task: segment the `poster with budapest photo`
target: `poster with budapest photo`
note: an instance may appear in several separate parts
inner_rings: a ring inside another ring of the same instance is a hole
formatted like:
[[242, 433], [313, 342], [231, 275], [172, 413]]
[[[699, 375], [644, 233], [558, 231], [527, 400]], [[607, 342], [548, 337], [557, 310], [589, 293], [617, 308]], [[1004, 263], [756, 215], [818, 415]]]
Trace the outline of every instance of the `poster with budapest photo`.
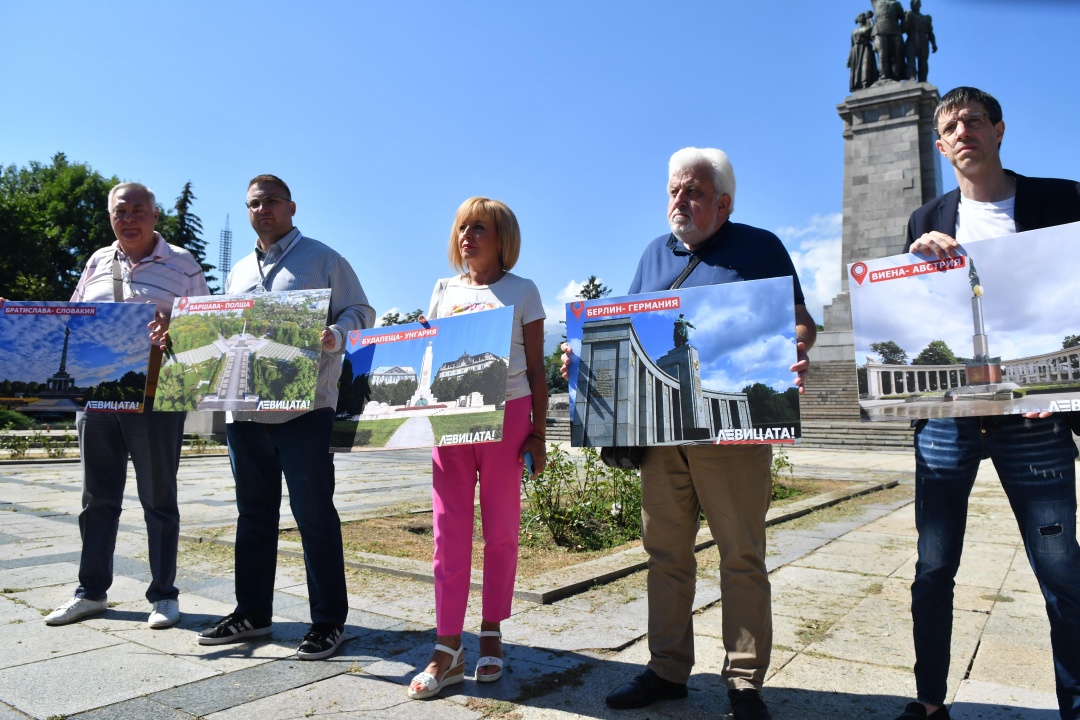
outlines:
[[338, 412], [331, 444], [334, 451], [367, 450], [385, 448], [413, 448], [491, 442], [501, 440], [514, 308], [504, 307], [433, 320], [425, 324], [412, 323], [352, 332], [348, 339], [339, 393]]
[[56, 419], [79, 410], [113, 412], [142, 412], [150, 352], [148, 325], [154, 318], [154, 305], [139, 303], [76, 303], [72, 302], [0, 301], [0, 397], [5, 398], [4, 406], [40, 421]]
[[268, 412], [312, 409], [317, 385], [322, 332], [326, 326], [331, 290], [319, 289], [215, 296], [183, 297], [175, 299], [169, 331], [171, 347], [163, 362], [154, 409], [177, 411], [251, 411]]
[[1075, 298], [1076, 277], [1080, 270], [1076, 248], [1080, 238], [1080, 222], [967, 243], [958, 257], [943, 260], [908, 254], [852, 263], [848, 267], [861, 412], [864, 420], [910, 421], [920, 419], [1080, 410], [1080, 307]]
[[793, 443], [800, 435], [799, 395], [790, 368], [797, 360], [792, 279], [783, 277], [576, 302], [567, 305], [567, 339], [573, 350], [569, 371], [572, 445], [576, 447], [673, 445], [692, 443]]

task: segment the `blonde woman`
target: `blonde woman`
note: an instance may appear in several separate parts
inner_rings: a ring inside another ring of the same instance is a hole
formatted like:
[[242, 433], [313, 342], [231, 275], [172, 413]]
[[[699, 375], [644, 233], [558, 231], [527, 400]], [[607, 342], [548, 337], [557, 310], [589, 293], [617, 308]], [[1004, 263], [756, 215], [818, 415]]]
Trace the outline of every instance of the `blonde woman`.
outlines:
[[518, 258], [521, 243], [518, 222], [506, 203], [476, 196], [460, 205], [451, 230], [448, 251], [450, 264], [460, 274], [437, 281], [427, 317], [431, 319], [513, 305], [514, 321], [507, 384], [503, 437], [499, 442], [433, 448], [434, 573], [438, 643], [427, 667], [412, 680], [407, 694], [418, 699], [435, 696], [446, 686], [464, 682], [465, 660], [461, 639], [470, 585], [475, 487], [479, 482], [484, 548], [480, 658], [475, 669], [477, 682], [492, 682], [502, 677], [501, 621], [509, 617], [517, 563], [520, 516], [520, 482], [525, 454], [530, 452], [536, 473], [541, 472], [546, 462], [545, 442], [547, 395], [543, 351], [544, 310], [535, 284], [510, 272]]

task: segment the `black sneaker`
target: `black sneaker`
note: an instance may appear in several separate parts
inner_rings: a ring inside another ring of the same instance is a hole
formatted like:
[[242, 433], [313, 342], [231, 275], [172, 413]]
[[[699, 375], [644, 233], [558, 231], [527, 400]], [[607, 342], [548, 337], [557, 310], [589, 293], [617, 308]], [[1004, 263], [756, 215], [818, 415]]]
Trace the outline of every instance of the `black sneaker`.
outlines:
[[311, 627], [298, 648], [297, 653], [298, 657], [303, 660], [318, 660], [328, 657], [334, 653], [344, 640], [345, 635], [343, 626], [326, 623], [315, 623]]
[[247, 638], [269, 635], [272, 630], [272, 623], [270, 619], [257, 616], [253, 614], [234, 612], [218, 621], [212, 626], [200, 632], [198, 636], [198, 642], [202, 645], [213, 645], [237, 642]]

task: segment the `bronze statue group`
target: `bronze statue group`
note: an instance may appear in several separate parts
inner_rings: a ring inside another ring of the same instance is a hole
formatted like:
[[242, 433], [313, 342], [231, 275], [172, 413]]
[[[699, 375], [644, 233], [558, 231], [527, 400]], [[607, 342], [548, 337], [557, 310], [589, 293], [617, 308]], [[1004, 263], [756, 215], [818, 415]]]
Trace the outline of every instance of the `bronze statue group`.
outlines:
[[915, 80], [926, 83], [928, 71], [927, 63], [930, 52], [938, 52], [930, 15], [921, 13], [921, 0], [911, 0], [909, 10], [905, 13], [898, 0], [874, 0], [872, 9], [856, 16], [847, 66], [849, 70], [849, 88], [852, 92], [870, 87], [882, 81]]

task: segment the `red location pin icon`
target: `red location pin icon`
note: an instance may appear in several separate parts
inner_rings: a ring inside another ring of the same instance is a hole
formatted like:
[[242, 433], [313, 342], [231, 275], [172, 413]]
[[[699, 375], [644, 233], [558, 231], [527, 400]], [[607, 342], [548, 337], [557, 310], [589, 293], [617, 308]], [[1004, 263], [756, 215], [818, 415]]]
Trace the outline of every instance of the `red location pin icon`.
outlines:
[[178, 301], [178, 309], [182, 312], [185, 310], [188, 304], [188, 297], [181, 297]]
[[857, 262], [851, 265], [850, 271], [851, 275], [860, 286], [865, 279], [867, 274], [867, 268], [864, 262]]
[[584, 303], [580, 301], [570, 303], [570, 307], [576, 319], [580, 319], [581, 314], [584, 308]]
[[354, 330], [350, 332], [349, 339], [350, 345], [354, 346], [359, 342], [360, 338], [360, 334], [361, 334], [359, 330]]

